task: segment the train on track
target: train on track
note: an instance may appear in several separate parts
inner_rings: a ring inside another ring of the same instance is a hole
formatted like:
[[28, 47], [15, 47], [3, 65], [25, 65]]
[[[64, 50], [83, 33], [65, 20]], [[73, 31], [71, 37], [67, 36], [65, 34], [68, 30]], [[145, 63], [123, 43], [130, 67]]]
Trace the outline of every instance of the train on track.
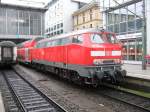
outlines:
[[17, 54], [17, 46], [14, 42], [10, 41], [1, 41], [0, 44], [0, 66], [2, 66], [16, 64]]
[[61, 77], [77, 83], [80, 84], [84, 84], [97, 85], [103, 82], [107, 82], [114, 83], [122, 82], [126, 73], [126, 71], [121, 68], [122, 64], [122, 47], [118, 40], [117, 39], [114, 33], [105, 31], [105, 30], [92, 29], [89, 29], [85, 30], [75, 31], [67, 34], [63, 34], [55, 37], [42, 39], [38, 38], [24, 42], [18, 46], [18, 61], [20, 62], [29, 64], [34, 67], [41, 70], [53, 72]]

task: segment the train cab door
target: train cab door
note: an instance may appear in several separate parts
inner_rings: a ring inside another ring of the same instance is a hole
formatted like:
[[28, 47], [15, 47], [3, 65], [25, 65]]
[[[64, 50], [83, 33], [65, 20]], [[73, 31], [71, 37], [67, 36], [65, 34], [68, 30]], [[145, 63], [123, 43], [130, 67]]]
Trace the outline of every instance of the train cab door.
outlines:
[[64, 67], [67, 68], [68, 66], [67, 67], [68, 63], [68, 49], [66, 45], [64, 48], [64, 62], [65, 60]]
[[27, 48], [25, 48], [25, 62], [29, 62], [29, 49]]

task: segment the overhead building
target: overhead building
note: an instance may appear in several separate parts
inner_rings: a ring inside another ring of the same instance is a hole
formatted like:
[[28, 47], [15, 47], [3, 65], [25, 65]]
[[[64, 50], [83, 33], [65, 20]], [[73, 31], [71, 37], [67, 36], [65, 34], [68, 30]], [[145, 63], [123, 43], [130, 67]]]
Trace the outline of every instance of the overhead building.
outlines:
[[103, 23], [107, 30], [114, 32], [115, 32], [118, 38], [122, 42], [123, 46], [123, 58], [125, 61], [123, 62], [129, 63], [140, 64], [142, 60], [142, 41], [143, 37], [142, 32], [143, 24], [142, 26], [143, 16], [143, 11], [145, 10], [146, 19], [147, 33], [146, 31], [147, 39], [147, 54], [149, 54], [150, 56], [150, 40], [149, 35], [150, 37], [150, 31], [147, 29], [150, 29], [150, 0], [145, 0], [145, 9], [143, 9], [143, 0], [115, 0], [109, 1], [111, 0], [105, 0], [105, 1], [104, 5], [102, 2], [104, 9], [102, 10], [106, 13], [104, 15], [104, 19]]
[[80, 8], [83, 4], [78, 1], [70, 0], [53, 0], [51, 1], [50, 1], [46, 7], [48, 10], [46, 11], [45, 18], [45, 33], [48, 37], [61, 34], [64, 33], [65, 33], [69, 32], [73, 30], [73, 21], [72, 16], [73, 12], [74, 12]]
[[90, 3], [85, 5], [81, 8], [73, 13], [73, 24], [74, 30], [84, 29], [91, 28], [95, 28], [102, 27], [103, 25], [103, 23], [102, 18], [103, 20], [102, 13], [100, 11], [99, 2], [96, 2], [95, 0], [91, 2]]
[[46, 10], [47, 9], [41, 8], [35, 8], [31, 7], [21, 6], [6, 4], [0, 4], [0, 38], [2, 40], [20, 39], [27, 39], [43, 35], [44, 33], [44, 14]]

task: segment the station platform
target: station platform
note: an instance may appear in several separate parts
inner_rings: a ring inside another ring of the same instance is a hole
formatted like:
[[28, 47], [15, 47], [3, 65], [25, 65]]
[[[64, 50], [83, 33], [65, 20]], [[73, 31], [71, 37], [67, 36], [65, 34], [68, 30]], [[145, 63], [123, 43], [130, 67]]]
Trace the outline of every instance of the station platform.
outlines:
[[3, 101], [2, 96], [0, 91], [0, 112], [5, 112], [4, 104]]
[[150, 67], [148, 67], [148, 65], [146, 70], [142, 70], [142, 65], [140, 64], [136, 65], [132, 64], [123, 64], [123, 70], [124, 68], [127, 72], [127, 76], [132, 77], [139, 78], [143, 79], [150, 80]]

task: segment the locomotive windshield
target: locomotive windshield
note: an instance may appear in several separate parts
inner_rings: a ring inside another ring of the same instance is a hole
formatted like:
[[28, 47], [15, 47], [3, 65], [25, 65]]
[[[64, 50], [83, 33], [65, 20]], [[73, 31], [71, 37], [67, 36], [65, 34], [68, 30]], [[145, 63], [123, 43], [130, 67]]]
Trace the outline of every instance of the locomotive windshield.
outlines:
[[103, 43], [114, 43], [112, 44], [118, 43], [118, 41], [114, 36], [113, 34], [92, 34], [90, 38], [92, 43], [100, 44]]

